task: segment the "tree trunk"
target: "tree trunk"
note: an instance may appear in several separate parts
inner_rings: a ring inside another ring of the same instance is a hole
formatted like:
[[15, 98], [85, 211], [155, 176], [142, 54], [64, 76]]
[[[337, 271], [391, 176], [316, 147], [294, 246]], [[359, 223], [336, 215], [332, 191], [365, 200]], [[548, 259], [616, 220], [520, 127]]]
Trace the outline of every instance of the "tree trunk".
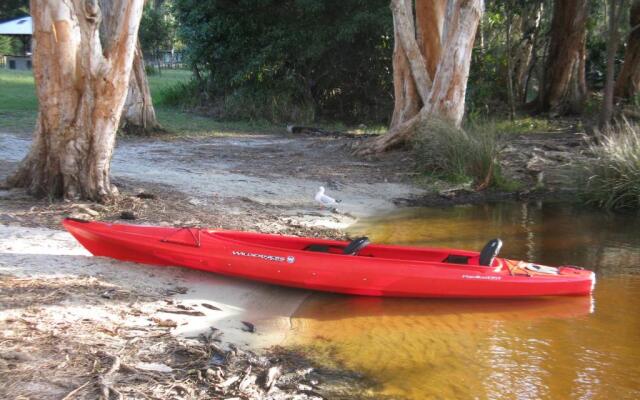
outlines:
[[80, 198], [103, 201], [117, 194], [117, 189], [110, 183], [110, 164], [118, 125], [126, 95], [144, 0], [115, 0], [111, 11], [118, 16], [113, 36], [104, 39], [104, 50], [99, 35], [101, 12], [96, 0], [31, 0], [30, 6], [34, 24], [34, 44], [33, 63], [39, 106], [39, 112], [32, 145], [29, 153], [21, 163], [18, 170], [8, 181], [10, 186], [25, 187], [32, 195], [53, 197]]
[[507, 89], [508, 95], [509, 117], [512, 122], [515, 118], [515, 100], [513, 76], [512, 40], [513, 26], [513, 10], [514, 6], [511, 0], [507, 5], [507, 21], [506, 44], [507, 78]]
[[[420, 109], [421, 104], [415, 83], [412, 76], [408, 58], [406, 53], [399, 39], [399, 22], [395, 13], [393, 17], [394, 27], [393, 75], [394, 91], [394, 110], [390, 126], [394, 127], [409, 119], [413, 118]], [[402, 0], [402, 6], [408, 11], [412, 10], [411, 0]]]
[[581, 112], [587, 93], [585, 70], [586, 23], [588, 15], [588, 0], [555, 0], [554, 5], [549, 50], [546, 61], [541, 91], [538, 101], [539, 111], [561, 114], [576, 113]]
[[450, 122], [458, 128], [461, 124], [463, 119], [467, 84], [472, 52], [478, 24], [484, 9], [484, 0], [459, 0], [458, 7], [453, 14], [449, 23], [448, 34], [434, 81], [427, 107], [429, 113], [439, 118]]
[[416, 23], [417, 41], [423, 57], [425, 61], [428, 75], [432, 81], [435, 76], [437, 67], [441, 59], [442, 47], [442, 43], [444, 40], [444, 26], [447, 4], [447, 0], [416, 0], [415, 6], [416, 8]]
[[619, 73], [615, 88], [615, 96], [619, 98], [632, 99], [640, 90], [640, 0], [635, 0], [630, 11], [630, 23], [632, 30], [628, 37], [623, 66]]
[[604, 89], [603, 103], [599, 123], [600, 127], [608, 126], [613, 114], [614, 100], [615, 68], [615, 59], [619, 43], [619, 20], [625, 0], [609, 0], [609, 28], [607, 44], [607, 62], [606, 77]]
[[[139, 134], [149, 133], [162, 128], [157, 120], [153, 104], [146, 74], [143, 55], [140, 44], [138, 39], [136, 46], [130, 81], [126, 100], [120, 122], [120, 128], [130, 133]], [[114, 15], [114, 0], [99, 0], [99, 4], [102, 11], [102, 22], [100, 26], [100, 34], [103, 40], [110, 38], [117, 33], [116, 29], [119, 15]]]
[[135, 51], [130, 80], [127, 97], [123, 109], [120, 125], [121, 129], [131, 133], [147, 133], [162, 129], [156, 117], [145, 69], [144, 57], [138, 40]]
[[527, 102], [527, 85], [532, 67], [535, 45], [540, 25], [544, 3], [540, 1], [525, 5], [523, 13], [520, 19], [520, 28], [522, 35], [521, 39], [515, 50], [513, 71], [514, 87], [514, 93], [518, 103], [523, 104]]
[[[417, 84], [416, 75], [426, 74], [428, 84], [420, 94], [423, 99], [423, 92], [427, 92], [427, 96], [419, 113], [414, 117], [392, 125], [388, 133], [366, 143], [356, 150], [357, 154], [363, 155], [381, 152], [403, 144], [410, 140], [417, 126], [432, 117], [440, 118], [456, 126], [460, 126], [463, 118], [467, 82], [473, 46], [477, 28], [484, 8], [484, 2], [480, 0], [457, 0], [455, 5], [450, 14], [447, 10], [444, 14], [450, 16], [437, 26], [443, 26], [442, 31], [447, 36], [440, 53], [440, 57], [432, 81], [426, 73], [428, 63], [423, 60], [415, 60], [411, 65], [412, 76]], [[392, 7], [399, 31], [404, 30], [395, 38], [401, 42], [403, 48], [411, 47], [415, 44], [414, 35], [408, 29], [409, 24], [402, 22], [404, 17], [402, 12], [397, 5], [398, 0], [392, 0]], [[416, 51], [408, 52], [411, 56]], [[439, 10], [436, 6], [432, 10]]]
[[446, 5], [446, 0], [416, 0], [416, 20], [414, 28], [414, 23], [411, 0], [392, 0], [391, 7], [393, 11], [394, 29], [394, 56], [393, 60], [395, 105], [390, 130], [412, 118], [416, 115], [428, 97], [433, 77], [440, 59], [443, 22]]

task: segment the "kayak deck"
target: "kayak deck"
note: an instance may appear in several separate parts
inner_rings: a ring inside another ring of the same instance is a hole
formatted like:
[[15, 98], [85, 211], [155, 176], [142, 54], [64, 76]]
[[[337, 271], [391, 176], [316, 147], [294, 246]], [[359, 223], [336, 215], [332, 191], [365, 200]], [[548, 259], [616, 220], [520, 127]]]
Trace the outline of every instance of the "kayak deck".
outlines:
[[516, 262], [502, 258], [495, 258], [490, 266], [480, 265], [480, 252], [440, 248], [423, 248], [372, 244], [364, 247], [355, 255], [342, 254], [350, 242], [245, 232], [191, 228], [175, 228], [89, 222], [67, 219], [62, 223], [93, 255], [155, 265], [177, 265], [236, 277], [301, 288], [359, 295], [403, 297], [470, 297], [485, 298], [530, 297], [557, 295], [589, 295], [595, 283], [595, 276], [592, 272], [571, 267], [551, 268], [547, 270], [527, 269], [522, 267], [538, 265]]

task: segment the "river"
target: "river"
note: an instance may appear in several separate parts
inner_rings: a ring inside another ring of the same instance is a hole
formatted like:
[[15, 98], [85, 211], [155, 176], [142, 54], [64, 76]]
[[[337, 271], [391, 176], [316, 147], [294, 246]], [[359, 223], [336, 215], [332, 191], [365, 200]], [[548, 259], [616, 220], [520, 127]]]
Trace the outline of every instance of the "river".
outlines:
[[524, 259], [549, 265], [574, 264], [596, 271], [598, 279], [594, 296], [509, 300], [382, 299], [323, 294], [313, 294], [294, 315], [287, 343], [307, 347], [315, 358], [362, 372], [380, 384], [374, 395], [416, 399], [639, 399], [640, 392], [640, 218], [632, 215], [611, 214], [559, 204], [534, 204], [504, 203], [439, 209], [411, 209], [362, 221], [351, 229], [352, 236], [366, 235], [376, 243], [479, 249], [491, 238], [500, 237], [504, 243], [501, 255], [514, 259]]

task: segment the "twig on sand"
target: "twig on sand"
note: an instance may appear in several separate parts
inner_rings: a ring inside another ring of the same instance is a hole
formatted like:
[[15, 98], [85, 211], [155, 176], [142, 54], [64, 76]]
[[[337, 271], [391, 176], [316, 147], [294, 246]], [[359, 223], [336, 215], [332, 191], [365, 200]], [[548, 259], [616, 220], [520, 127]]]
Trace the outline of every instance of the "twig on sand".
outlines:
[[70, 392], [63, 398], [60, 400], [68, 400], [72, 399], [75, 395], [76, 394], [90, 383], [91, 383], [91, 380], [88, 380], [83, 384], [79, 386], [75, 389]]
[[163, 308], [158, 310], [158, 312], [166, 313], [181, 314], [191, 316], [204, 316], [207, 315], [200, 311], [192, 310], [190, 310], [172, 309]]

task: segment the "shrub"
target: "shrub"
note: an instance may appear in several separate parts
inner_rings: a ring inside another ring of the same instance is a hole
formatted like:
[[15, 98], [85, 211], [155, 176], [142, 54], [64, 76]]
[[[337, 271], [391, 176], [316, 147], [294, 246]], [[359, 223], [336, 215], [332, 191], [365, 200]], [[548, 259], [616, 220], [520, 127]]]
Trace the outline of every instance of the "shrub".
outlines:
[[174, 106], [182, 105], [189, 106], [195, 106], [198, 101], [200, 92], [198, 83], [193, 79], [185, 82], [178, 82], [170, 86], [160, 89], [157, 98], [153, 98], [156, 105]]
[[153, 65], [151, 65], [147, 64], [146, 66], [145, 64], [145, 72], [147, 76], [153, 76], [157, 75], [158, 71]]
[[505, 188], [507, 184], [506, 180], [502, 177], [499, 156], [501, 148], [499, 137], [494, 126], [488, 123], [472, 125], [465, 130], [456, 128], [447, 122], [433, 118], [425, 124], [419, 127], [414, 138], [413, 147], [418, 165], [421, 170], [453, 182], [470, 182], [479, 188], [492, 187]]
[[212, 100], [221, 117], [270, 120], [284, 122], [305, 122], [312, 118], [351, 123], [369, 122], [386, 123], [393, 106], [393, 92], [391, 62], [393, 46], [393, 29], [391, 13], [387, 0], [245, 0], [239, 1], [217, 0], [174, 0], [173, 5], [179, 25], [179, 35], [184, 42], [188, 63], [202, 72], [206, 89], [202, 94]]
[[314, 120], [315, 115], [312, 102], [306, 100], [300, 96], [296, 96], [295, 92], [284, 89], [280, 90], [276, 88], [269, 90], [256, 91], [246, 87], [235, 90], [225, 97], [216, 100], [221, 104], [220, 111], [220, 117], [224, 119], [233, 120], [265, 120], [274, 123], [285, 121], [294, 121], [298, 123], [308, 123]]
[[598, 133], [595, 142], [590, 146], [590, 150], [594, 157], [585, 162], [581, 163], [580, 168], [583, 173], [582, 186], [583, 197], [587, 202], [609, 210], [616, 209], [640, 209], [640, 126], [632, 124], [625, 120]]

